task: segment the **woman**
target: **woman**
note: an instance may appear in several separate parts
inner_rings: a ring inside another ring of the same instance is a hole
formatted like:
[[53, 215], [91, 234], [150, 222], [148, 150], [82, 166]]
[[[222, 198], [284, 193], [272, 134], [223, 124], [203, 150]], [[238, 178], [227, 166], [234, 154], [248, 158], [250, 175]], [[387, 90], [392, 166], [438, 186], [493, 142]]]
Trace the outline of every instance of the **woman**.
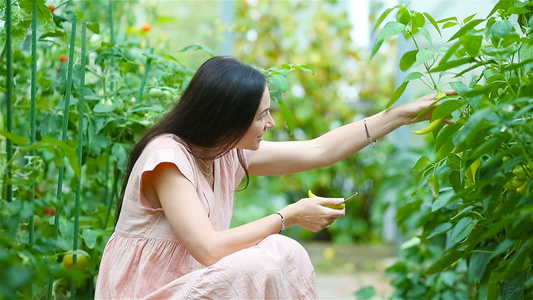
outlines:
[[[364, 120], [343, 126], [310, 141], [272, 142], [263, 141], [264, 133], [275, 125], [270, 113], [271, 102], [265, 76], [252, 67], [227, 57], [213, 57], [200, 67], [174, 108], [140, 140], [130, 155], [129, 167], [122, 200], [118, 207], [119, 216], [115, 231], [104, 249], [96, 290], [96, 299], [138, 298], [161, 299], [317, 299], [314, 283], [314, 270], [306, 252], [298, 242], [279, 234], [287, 227], [295, 225], [317, 232], [327, 227], [335, 220], [345, 214], [344, 210], [333, 209], [323, 206], [341, 204], [345, 199], [315, 197], [303, 199], [259, 220], [230, 229], [234, 193], [244, 176], [253, 175], [269, 176], [287, 174], [328, 166], [349, 156], [402, 125], [412, 123], [417, 114], [433, 102], [436, 95], [430, 95], [396, 108], [381, 112]], [[431, 116], [430, 112], [416, 121], [426, 120]]]

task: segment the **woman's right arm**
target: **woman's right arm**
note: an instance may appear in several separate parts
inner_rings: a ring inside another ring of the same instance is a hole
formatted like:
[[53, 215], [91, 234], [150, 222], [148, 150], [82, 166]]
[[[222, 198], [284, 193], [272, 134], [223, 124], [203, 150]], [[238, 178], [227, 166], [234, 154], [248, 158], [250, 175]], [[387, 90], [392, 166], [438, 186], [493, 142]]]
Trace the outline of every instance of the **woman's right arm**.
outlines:
[[[149, 199], [150, 203], [159, 202], [165, 213], [167, 219], [174, 232], [195, 259], [206, 266], [212, 265], [220, 259], [239, 250], [253, 246], [269, 235], [278, 233], [281, 228], [281, 217], [276, 213], [238, 227], [222, 231], [216, 231], [210, 221], [192, 183], [184, 176], [174, 164], [168, 163], [158, 164], [154, 170], [143, 175], [143, 192], [147, 198], [157, 197], [157, 199]], [[343, 199], [315, 197], [317, 198], [305, 198], [278, 211], [284, 216], [286, 227], [298, 225], [316, 232], [323, 229], [334, 220], [344, 215], [344, 209], [340, 210], [328, 208], [323, 206], [339, 204]]]

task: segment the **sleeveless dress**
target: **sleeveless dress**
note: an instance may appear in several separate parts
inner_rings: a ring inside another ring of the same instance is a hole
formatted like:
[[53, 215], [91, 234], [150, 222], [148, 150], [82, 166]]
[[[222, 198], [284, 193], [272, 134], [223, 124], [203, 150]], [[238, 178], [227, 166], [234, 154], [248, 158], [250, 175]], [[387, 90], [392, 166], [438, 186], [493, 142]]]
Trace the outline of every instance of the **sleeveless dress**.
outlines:
[[[162, 208], [152, 208], [148, 201], [141, 193], [141, 177], [143, 173], [154, 169], [157, 165], [165, 162], [175, 164], [186, 178], [193, 184], [209, 218], [216, 231], [229, 230], [232, 214], [234, 193], [245, 174], [239, 163], [236, 148], [214, 161], [214, 189], [211, 189], [208, 183], [195, 165], [194, 157], [188, 152], [180, 138], [171, 134], [163, 134], [150, 141], [140, 156], [131, 173], [125, 193], [120, 217], [115, 230], [105, 247], [98, 275], [95, 294], [95, 299], [316, 299], [315, 273], [307, 252], [297, 241], [279, 234], [270, 235], [254, 246], [228, 255], [211, 266], [207, 267], [196, 261], [174, 233], [167, 220]], [[244, 150], [247, 161], [251, 152]]]

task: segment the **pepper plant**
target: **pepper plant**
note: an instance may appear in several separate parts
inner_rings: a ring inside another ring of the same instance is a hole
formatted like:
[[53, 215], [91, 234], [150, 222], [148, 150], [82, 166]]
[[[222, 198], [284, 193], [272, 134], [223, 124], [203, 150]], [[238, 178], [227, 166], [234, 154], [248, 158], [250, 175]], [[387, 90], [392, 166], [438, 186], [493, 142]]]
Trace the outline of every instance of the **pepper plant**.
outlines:
[[[377, 52], [384, 39], [399, 35], [412, 42], [414, 49], [403, 54], [400, 61], [400, 69], [411, 71], [393, 94], [389, 106], [396, 101], [411, 81], [421, 80], [438, 94], [438, 103], [429, 126], [418, 133], [427, 134], [432, 150], [425, 153], [413, 166], [413, 180], [404, 180], [400, 196], [389, 202], [398, 207], [397, 220], [404, 234], [411, 237], [400, 247], [401, 259], [387, 270], [396, 289], [392, 298], [497, 299], [532, 299], [533, 292], [533, 143], [533, 3], [529, 1], [508, 1], [500, 0], [487, 16], [472, 15], [462, 20], [452, 17], [436, 21], [428, 14], [409, 10], [407, 5], [399, 5], [385, 11], [377, 22], [376, 28], [395, 10], [396, 19], [385, 24], [378, 37], [372, 53]], [[429, 29], [441, 35], [444, 31], [455, 30], [446, 44], [437, 51], [421, 47], [420, 39], [426, 39], [428, 44], [433, 43]], [[440, 90], [449, 86], [457, 92], [457, 96], [446, 97]], [[442, 119], [454, 120], [452, 125], [443, 124]]]

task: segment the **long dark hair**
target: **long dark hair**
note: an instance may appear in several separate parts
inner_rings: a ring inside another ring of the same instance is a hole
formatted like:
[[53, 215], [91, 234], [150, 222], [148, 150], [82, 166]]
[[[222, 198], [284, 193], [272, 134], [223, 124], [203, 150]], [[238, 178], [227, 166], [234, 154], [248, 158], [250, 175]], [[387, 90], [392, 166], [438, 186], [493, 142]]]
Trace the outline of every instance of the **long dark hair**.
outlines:
[[[254, 68], [230, 57], [216, 56], [204, 62], [193, 77], [177, 103], [162, 119], [146, 132], [130, 153], [126, 178], [123, 185], [121, 196], [118, 200], [115, 223], [118, 222], [125, 190], [134, 165], [149, 141], [160, 134], [171, 133], [181, 138], [192, 155], [204, 159], [212, 159], [220, 156], [231, 150], [245, 133], [251, 124], [258, 108], [266, 85], [266, 76]], [[217, 150], [212, 157], [202, 157], [194, 151], [195, 147], [210, 148]], [[245, 171], [248, 185], [249, 176], [243, 160], [242, 150], [237, 149], [239, 160]]]

